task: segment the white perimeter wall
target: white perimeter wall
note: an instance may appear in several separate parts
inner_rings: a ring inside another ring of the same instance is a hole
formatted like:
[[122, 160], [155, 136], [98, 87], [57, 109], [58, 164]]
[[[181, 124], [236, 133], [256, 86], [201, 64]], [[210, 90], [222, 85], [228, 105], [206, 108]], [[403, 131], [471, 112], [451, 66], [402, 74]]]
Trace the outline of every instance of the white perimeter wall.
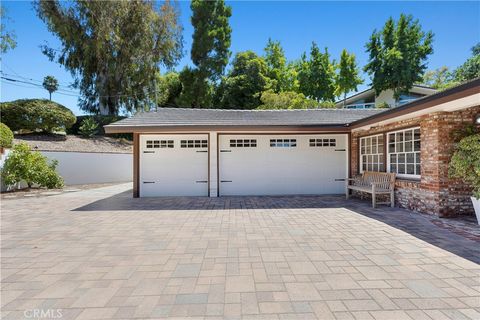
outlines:
[[133, 154], [109, 153], [92, 153], [70, 152], [59, 152], [41, 151], [41, 153], [49, 158], [58, 160], [57, 172], [63, 177], [66, 185], [103, 183], [118, 182], [128, 182], [132, 181], [133, 167]]

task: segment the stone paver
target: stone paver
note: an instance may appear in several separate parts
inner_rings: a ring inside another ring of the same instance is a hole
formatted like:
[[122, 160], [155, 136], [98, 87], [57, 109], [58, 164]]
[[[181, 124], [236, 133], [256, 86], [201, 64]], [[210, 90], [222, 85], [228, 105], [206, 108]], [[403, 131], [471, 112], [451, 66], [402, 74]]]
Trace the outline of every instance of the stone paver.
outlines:
[[423, 217], [403, 210], [384, 207], [369, 209], [367, 203], [357, 200], [346, 202], [340, 197], [264, 197], [131, 199], [128, 184], [46, 197], [1, 201], [1, 287], [2, 319], [29, 319], [36, 309], [53, 314], [60, 311], [63, 319], [155, 319], [196, 317], [207, 319], [431, 319], [478, 319], [480, 306], [480, 274], [478, 242], [431, 223]]

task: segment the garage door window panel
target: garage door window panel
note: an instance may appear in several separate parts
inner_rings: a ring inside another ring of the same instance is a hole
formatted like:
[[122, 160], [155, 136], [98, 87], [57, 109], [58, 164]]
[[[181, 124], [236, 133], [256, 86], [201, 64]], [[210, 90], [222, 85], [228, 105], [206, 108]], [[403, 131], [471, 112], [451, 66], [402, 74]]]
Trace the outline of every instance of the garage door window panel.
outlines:
[[336, 147], [336, 139], [309, 139], [309, 146], [312, 147]]
[[257, 147], [257, 140], [255, 139], [230, 139], [230, 147], [237, 148], [237, 147], [241, 148], [245, 147], [248, 148], [253, 147]]
[[155, 148], [173, 148], [174, 146], [174, 141], [172, 140], [147, 140], [146, 143], [146, 148], [150, 149]]
[[297, 145], [297, 140], [295, 139], [270, 139], [270, 147], [296, 147]]
[[207, 148], [208, 146], [208, 141], [206, 140], [181, 140], [180, 143], [180, 147], [183, 148]]

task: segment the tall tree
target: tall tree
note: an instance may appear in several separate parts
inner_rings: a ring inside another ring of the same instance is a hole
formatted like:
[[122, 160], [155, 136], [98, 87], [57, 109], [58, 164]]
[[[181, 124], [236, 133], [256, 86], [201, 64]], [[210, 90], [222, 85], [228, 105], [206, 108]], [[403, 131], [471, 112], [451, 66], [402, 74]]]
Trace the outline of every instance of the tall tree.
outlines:
[[474, 79], [480, 77], [480, 43], [478, 43], [473, 47], [471, 49], [472, 53], [472, 57], [468, 59], [465, 63], [460, 66], [454, 71], [455, 79], [457, 81], [462, 82]]
[[52, 76], [46, 76], [43, 81], [43, 86], [49, 93], [49, 98], [51, 101], [51, 96], [53, 92], [57, 91], [59, 86], [56, 78]]
[[336, 76], [336, 86], [335, 95], [339, 96], [343, 95], [343, 102], [345, 105], [346, 96], [350, 91], [357, 90], [358, 85], [363, 84], [363, 79], [359, 75], [359, 69], [358, 69], [354, 53], [350, 54], [343, 48], [338, 66], [338, 72]]
[[273, 81], [272, 84], [272, 88], [276, 93], [284, 91], [289, 91], [291, 85], [289, 82], [289, 73], [287, 62], [284, 51], [279, 41], [274, 41], [269, 38], [266, 46], [264, 50], [265, 54], [265, 61], [267, 65], [269, 78]]
[[211, 86], [217, 82], [221, 77], [229, 60], [231, 53], [229, 49], [231, 41], [231, 28], [229, 24], [229, 19], [231, 15], [231, 7], [227, 6], [223, 0], [206, 1], [200, 0], [193, 0], [191, 3], [192, 16], [191, 21], [194, 28], [193, 39], [191, 51], [191, 58], [195, 68], [186, 68], [182, 71], [183, 75], [181, 75], [184, 91], [180, 99], [181, 103], [194, 107], [208, 107], [211, 100]]
[[212, 105], [213, 84], [206, 78], [199, 73], [201, 73], [198, 68], [192, 68], [187, 66], [180, 72], [179, 77], [182, 87], [181, 94], [176, 100], [179, 106], [186, 107], [198, 108], [203, 107], [208, 107]]
[[438, 89], [445, 89], [454, 85], [457, 83], [454, 79], [454, 75], [446, 65], [441, 67], [434, 70], [428, 71], [424, 74], [422, 83], [433, 88]]
[[265, 60], [252, 51], [246, 51], [237, 53], [232, 63], [232, 68], [228, 75], [223, 78], [217, 91], [217, 105], [226, 109], [252, 109], [256, 108], [261, 104], [260, 97], [261, 93], [271, 87], [271, 81], [268, 77], [268, 70]]
[[118, 114], [120, 110], [133, 111], [154, 100], [154, 84], [160, 65], [171, 67], [180, 59], [182, 50], [181, 27], [179, 23], [179, 14], [175, 7], [168, 0], [160, 6], [153, 1], [144, 0], [126, 1], [87, 1], [77, 0], [67, 3], [45, 0], [36, 0], [35, 7], [37, 14], [47, 25], [50, 31], [60, 39], [62, 47], [57, 50], [44, 46], [43, 51], [51, 60], [55, 60], [71, 72], [75, 79], [74, 86], [81, 90], [80, 108], [88, 112], [106, 114]]
[[430, 31], [424, 33], [418, 20], [414, 20], [412, 16], [401, 14], [397, 23], [391, 18], [388, 19], [381, 31], [374, 30], [370, 39], [366, 46], [369, 57], [369, 63], [363, 68], [372, 78], [372, 85], [377, 95], [381, 92], [388, 89], [392, 89], [396, 98], [405, 93], [416, 83], [422, 81], [422, 77], [427, 67], [426, 60], [428, 56], [433, 52], [432, 44], [433, 40], [433, 33]]
[[298, 76], [299, 84], [299, 89], [306, 97], [320, 101], [334, 101], [335, 97], [335, 62], [330, 60], [330, 56], [326, 47], [324, 52], [322, 53], [314, 41], [310, 50], [310, 57], [307, 59], [305, 52], [302, 56], [301, 62], [298, 64], [299, 68]]
[[16, 42], [15, 37], [16, 39], [15, 33], [12, 31], [7, 30], [6, 23], [6, 22], [11, 20], [7, 17], [5, 8], [1, 4], [0, 6], [0, 53], [5, 53], [9, 50], [15, 48], [17, 43]]
[[157, 101], [157, 105], [161, 107], [177, 107], [176, 100], [179, 96], [182, 90], [182, 84], [178, 73], [172, 71], [162, 75], [158, 74], [156, 83], [157, 87], [157, 93], [156, 97]]

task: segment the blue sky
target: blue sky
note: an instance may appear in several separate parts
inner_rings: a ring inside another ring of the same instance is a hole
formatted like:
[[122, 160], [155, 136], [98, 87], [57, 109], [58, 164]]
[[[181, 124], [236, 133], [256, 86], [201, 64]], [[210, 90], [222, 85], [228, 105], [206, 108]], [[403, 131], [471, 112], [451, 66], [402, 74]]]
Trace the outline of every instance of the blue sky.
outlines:
[[[480, 40], [480, 2], [301, 2], [271, 1], [265, 2], [237, 1], [227, 3], [232, 6], [233, 15], [230, 21], [233, 31], [231, 49], [233, 53], [245, 50], [252, 50], [261, 54], [269, 37], [281, 41], [288, 59], [298, 59], [303, 52], [308, 50], [313, 40], [321, 47], [327, 46], [333, 57], [337, 58], [343, 48], [356, 54], [359, 65], [363, 66], [368, 58], [364, 46], [374, 28], [381, 28], [388, 17], [398, 18], [401, 13], [411, 14], [420, 20], [424, 30], [432, 30], [435, 34], [434, 53], [429, 59], [429, 68], [433, 69], [445, 65], [453, 68], [464, 62], [470, 55], [470, 48]], [[40, 51], [39, 46], [47, 41], [51, 47], [59, 47], [59, 40], [49, 33], [43, 22], [38, 19], [32, 9], [30, 1], [2, 1], [11, 20], [7, 23], [8, 29], [13, 29], [17, 36], [17, 47], [2, 56], [2, 71], [7, 74], [17, 75], [40, 82], [45, 75], [53, 75], [59, 80], [60, 84], [66, 86], [72, 82], [70, 74], [57, 64], [48, 60]], [[22, 98], [48, 98], [48, 93], [42, 89], [15, 86], [2, 81], [1, 86], [1, 101], [9, 101]], [[192, 28], [190, 24], [190, 11], [188, 2], [180, 2], [181, 22], [184, 27], [184, 46], [185, 56], [176, 68], [180, 69], [185, 65], [190, 63], [189, 53], [191, 42]], [[77, 106], [77, 97], [54, 93], [53, 100], [65, 105], [78, 115], [83, 113]], [[365, 88], [370, 81], [364, 76], [366, 82], [359, 89]]]

